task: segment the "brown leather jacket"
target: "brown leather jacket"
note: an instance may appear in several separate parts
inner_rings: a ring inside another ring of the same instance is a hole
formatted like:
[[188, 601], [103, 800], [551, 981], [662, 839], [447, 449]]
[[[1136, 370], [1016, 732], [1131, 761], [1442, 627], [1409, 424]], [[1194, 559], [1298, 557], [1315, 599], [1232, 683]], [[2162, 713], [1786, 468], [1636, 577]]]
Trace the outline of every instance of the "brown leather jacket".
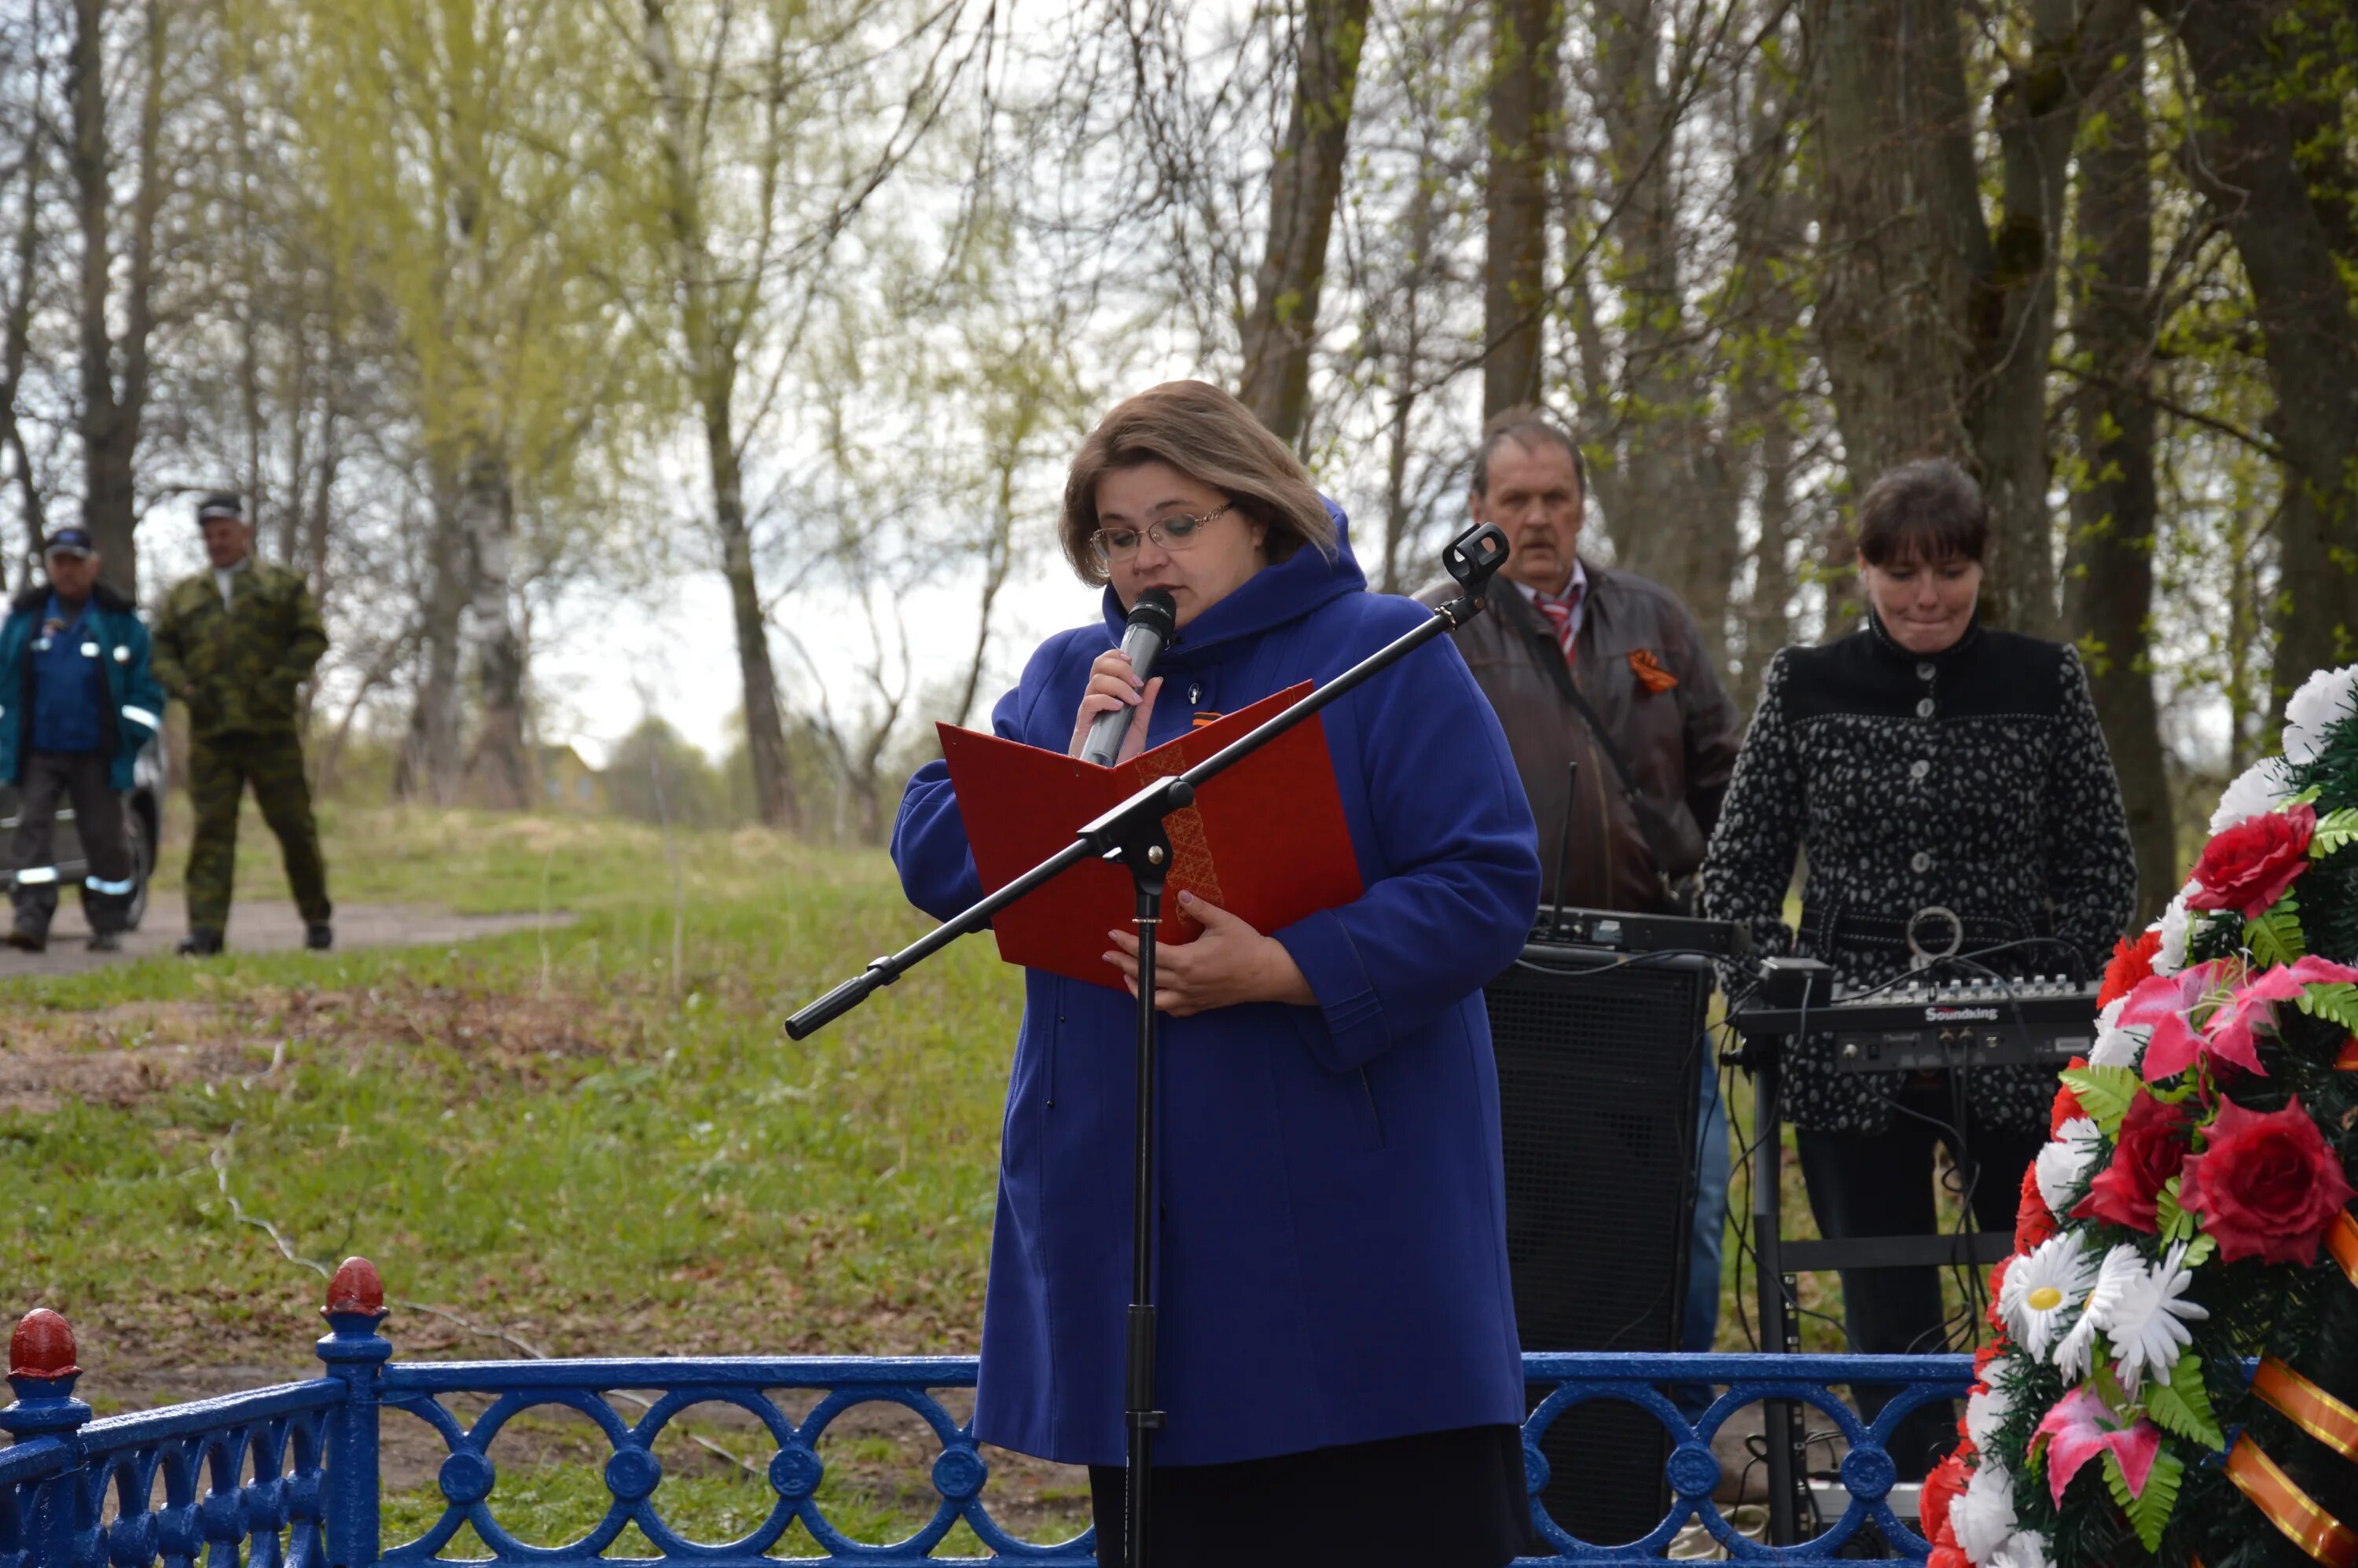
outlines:
[[[1670, 908], [1665, 884], [1687, 878], [1699, 865], [1729, 783], [1740, 739], [1738, 719], [1687, 611], [1671, 592], [1646, 579], [1584, 563], [1588, 583], [1574, 662], [1568, 669], [1552, 629], [1509, 580], [1493, 579], [1485, 612], [1454, 635], [1505, 730], [1537, 824], [1544, 903], [1555, 903], [1558, 857], [1565, 828], [1567, 773], [1577, 763], [1563, 903], [1572, 906], [1643, 912]], [[1575, 679], [1581, 694], [1614, 737], [1640, 800], [1632, 805], [1617, 769], [1569, 695]], [[1430, 605], [1447, 601], [1456, 588], [1444, 582], [1417, 596]]]

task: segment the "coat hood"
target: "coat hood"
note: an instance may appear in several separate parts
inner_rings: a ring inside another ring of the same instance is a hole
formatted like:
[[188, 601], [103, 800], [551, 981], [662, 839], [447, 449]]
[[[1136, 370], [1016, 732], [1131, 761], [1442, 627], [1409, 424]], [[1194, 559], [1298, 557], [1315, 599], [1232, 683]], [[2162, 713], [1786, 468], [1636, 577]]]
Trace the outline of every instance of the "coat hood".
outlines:
[[[1330, 557], [1314, 546], [1303, 546], [1288, 559], [1267, 566], [1233, 592], [1207, 608], [1174, 638], [1162, 658], [1184, 662], [1230, 643], [1249, 639], [1303, 617], [1342, 595], [1366, 590], [1366, 579], [1350, 547], [1347, 516], [1335, 501], [1321, 497], [1337, 531], [1334, 555]], [[1102, 596], [1105, 625], [1118, 645], [1126, 627], [1127, 611], [1109, 584]]]

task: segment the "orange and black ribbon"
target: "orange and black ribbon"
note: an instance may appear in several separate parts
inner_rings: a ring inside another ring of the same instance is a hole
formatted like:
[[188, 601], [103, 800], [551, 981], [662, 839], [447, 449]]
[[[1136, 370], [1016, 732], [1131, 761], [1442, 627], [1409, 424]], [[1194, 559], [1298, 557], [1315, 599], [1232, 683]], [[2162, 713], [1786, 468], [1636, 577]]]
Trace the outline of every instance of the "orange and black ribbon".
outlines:
[[2227, 1476], [2281, 1533], [2312, 1560], [2327, 1568], [2358, 1568], [2358, 1536], [2329, 1513], [2286, 1475], [2246, 1433], [2235, 1444], [2223, 1466]]
[[2340, 1213], [2325, 1235], [2325, 1248], [2354, 1288], [2358, 1286], [2358, 1218], [2346, 1209]]
[[2358, 1072], [2358, 1036], [2353, 1036], [2344, 1043], [2334, 1063], [2335, 1070], [2346, 1072]]
[[2358, 1411], [2271, 1355], [2262, 1359], [2251, 1386], [2256, 1395], [2306, 1433], [2347, 1459], [2358, 1461]]

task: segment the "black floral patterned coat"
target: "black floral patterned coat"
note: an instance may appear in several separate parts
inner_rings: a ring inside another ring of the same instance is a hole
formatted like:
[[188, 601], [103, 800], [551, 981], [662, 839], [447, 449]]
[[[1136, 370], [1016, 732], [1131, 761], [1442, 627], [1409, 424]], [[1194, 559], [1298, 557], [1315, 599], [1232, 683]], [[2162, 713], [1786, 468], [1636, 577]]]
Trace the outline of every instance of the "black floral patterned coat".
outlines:
[[[2098, 974], [2135, 905], [2135, 866], [2118, 786], [2076, 652], [2071, 646], [1973, 625], [1950, 650], [1926, 657], [1901, 649], [1871, 618], [1866, 629], [1826, 646], [1784, 648], [1773, 659], [1702, 873], [1708, 913], [1747, 925], [1762, 953], [1800, 953], [1826, 960], [1850, 987], [1888, 979], [1912, 962], [1902, 935], [1914, 916], [1919, 945], [1940, 951], [1950, 928], [1934, 909], [1954, 912], [1965, 925], [1963, 952], [2029, 937], [2029, 942], [1985, 961], [2001, 974]], [[1813, 1130], [1874, 1132], [1887, 1124], [1894, 1076], [1835, 1072], [1827, 1038], [1812, 1038], [1788, 1061], [1786, 1118]], [[1996, 1124], [2020, 1129], [2044, 1123], [2053, 1091], [2052, 1072], [2022, 1067], [1977, 1070], [1965, 1088], [1977, 1113]], [[1807, 855], [1801, 933], [1790, 929], [1783, 912], [1798, 851]]]

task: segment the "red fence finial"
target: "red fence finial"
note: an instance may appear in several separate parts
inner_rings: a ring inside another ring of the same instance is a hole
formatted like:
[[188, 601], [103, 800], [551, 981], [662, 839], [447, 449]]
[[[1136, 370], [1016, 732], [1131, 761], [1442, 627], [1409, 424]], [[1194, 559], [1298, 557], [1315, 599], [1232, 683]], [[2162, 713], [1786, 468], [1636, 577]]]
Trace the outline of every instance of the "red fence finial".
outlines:
[[70, 1326], [62, 1315], [48, 1308], [34, 1308], [20, 1320], [10, 1339], [8, 1378], [53, 1381], [78, 1376], [81, 1370], [75, 1363], [76, 1346]]
[[384, 1292], [381, 1278], [374, 1265], [364, 1258], [356, 1256], [347, 1259], [337, 1270], [330, 1284], [324, 1312], [330, 1314], [361, 1314], [379, 1316], [384, 1315]]

